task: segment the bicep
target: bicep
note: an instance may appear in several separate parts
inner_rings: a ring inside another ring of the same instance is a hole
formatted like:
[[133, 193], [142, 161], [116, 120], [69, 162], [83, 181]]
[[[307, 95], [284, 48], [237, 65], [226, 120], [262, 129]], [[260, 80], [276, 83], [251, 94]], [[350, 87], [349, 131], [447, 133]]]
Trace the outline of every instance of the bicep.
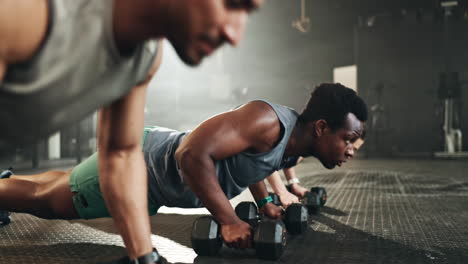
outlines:
[[101, 109], [99, 114], [98, 137], [100, 147], [107, 149], [115, 148], [118, 149], [125, 149], [138, 147], [141, 141], [141, 134], [143, 129], [144, 119], [144, 110], [146, 94], [149, 83], [161, 64], [163, 49], [162, 41], [160, 39], [158, 42], [159, 47], [151, 68], [146, 79], [141, 83], [134, 87], [127, 95], [108, 106]]
[[141, 134], [143, 129], [144, 119], [144, 109], [147, 86], [147, 83], [133, 87], [131, 91], [126, 95], [100, 110], [99, 116], [98, 133], [98, 143], [100, 149], [109, 151], [114, 150], [123, 150], [139, 148], [141, 141]]
[[273, 146], [278, 139], [280, 133], [280, 129], [277, 116], [269, 106], [265, 106], [264, 103], [254, 102], [233, 111], [223, 113], [213, 117], [205, 121], [194, 130], [180, 146], [197, 154], [209, 155], [213, 160], [221, 160], [247, 150], [257, 152], [263, 151], [258, 146]]
[[213, 160], [220, 160], [241, 152], [247, 149], [252, 145], [251, 140], [246, 132], [241, 130], [236, 124], [235, 120], [235, 114], [231, 112], [227, 112], [211, 118], [205, 121], [192, 131], [189, 136], [185, 139], [180, 147], [181, 148], [197, 154], [210, 156]]

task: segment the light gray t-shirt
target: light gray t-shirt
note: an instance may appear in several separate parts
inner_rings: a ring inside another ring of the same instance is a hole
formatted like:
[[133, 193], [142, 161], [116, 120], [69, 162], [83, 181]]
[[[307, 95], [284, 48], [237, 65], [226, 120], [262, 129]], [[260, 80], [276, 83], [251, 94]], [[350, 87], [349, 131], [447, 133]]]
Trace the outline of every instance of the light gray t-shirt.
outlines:
[[46, 36], [37, 53], [27, 62], [8, 66], [4, 80], [0, 82], [0, 123], [5, 125], [0, 130], [0, 147], [2, 141], [25, 142], [46, 136], [62, 127], [76, 122], [98, 109], [125, 95], [131, 88], [145, 80], [157, 54], [157, 41], [149, 41], [137, 47], [130, 55], [121, 56], [114, 41], [112, 18], [113, 0], [49, 0], [49, 21]]
[[[143, 145], [143, 150], [147, 166], [149, 182], [149, 198], [155, 203], [162, 206], [189, 208], [203, 207], [202, 203], [185, 182], [178, 172], [174, 155], [177, 148], [186, 135], [191, 132], [180, 132], [165, 128], [155, 127], [150, 129]], [[238, 195], [250, 185], [259, 182], [284, 166], [283, 156], [287, 143], [296, 123], [298, 114], [292, 109], [288, 107], [263, 101], [271, 106], [277, 115], [282, 127], [282, 132], [281, 139], [271, 151], [262, 153], [254, 154], [246, 152], [242, 152], [223, 160], [215, 161], [216, 174], [220, 185], [226, 196], [230, 199]]]

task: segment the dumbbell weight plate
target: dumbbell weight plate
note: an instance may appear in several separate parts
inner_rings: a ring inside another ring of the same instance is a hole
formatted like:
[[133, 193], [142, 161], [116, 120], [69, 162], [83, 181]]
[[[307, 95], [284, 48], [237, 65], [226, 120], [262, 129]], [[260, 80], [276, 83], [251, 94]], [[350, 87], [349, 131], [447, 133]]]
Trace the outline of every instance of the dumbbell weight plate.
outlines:
[[314, 192], [306, 192], [304, 197], [302, 201], [302, 204], [306, 206], [307, 209], [309, 214], [315, 214], [319, 213], [321, 207], [320, 198], [318, 194]]
[[275, 220], [266, 218], [262, 218], [254, 232], [254, 247], [256, 251], [257, 257], [268, 260], [276, 260], [280, 258], [285, 248], [286, 244], [286, 230], [285, 226], [282, 221]]
[[310, 192], [314, 192], [317, 193], [320, 199], [320, 203], [322, 207], [324, 206], [327, 200], [327, 193], [325, 189], [326, 188], [320, 187], [312, 187], [310, 190]]
[[212, 216], [202, 216], [194, 221], [192, 228], [192, 232], [191, 237], [192, 247], [197, 254], [203, 256], [212, 256], [217, 254], [222, 246], [222, 239], [220, 233], [220, 226], [215, 220]]
[[289, 205], [285, 212], [284, 219], [286, 227], [287, 230], [290, 234], [295, 235], [303, 233], [307, 230], [309, 216], [308, 215], [308, 210], [305, 206], [301, 204], [296, 203], [294, 204]]
[[245, 201], [240, 203], [236, 206], [235, 211], [236, 215], [242, 220], [248, 223], [250, 226], [255, 227], [258, 221], [258, 210], [256, 204], [253, 202], [247, 202]]

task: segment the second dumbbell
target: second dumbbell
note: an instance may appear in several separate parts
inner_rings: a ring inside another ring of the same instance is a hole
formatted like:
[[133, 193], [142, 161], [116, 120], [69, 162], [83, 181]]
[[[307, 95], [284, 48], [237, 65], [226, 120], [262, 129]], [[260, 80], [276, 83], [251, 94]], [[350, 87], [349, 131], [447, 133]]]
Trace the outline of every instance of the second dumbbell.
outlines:
[[[255, 248], [257, 256], [260, 258], [268, 260], [276, 260], [280, 258], [286, 245], [286, 230], [284, 224], [280, 221], [269, 219], [263, 219], [254, 227], [253, 240], [253, 247]], [[223, 245], [223, 241], [221, 235], [221, 227], [212, 216], [203, 216], [195, 220], [192, 229], [191, 240], [193, 249], [198, 255], [205, 256], [212, 256], [217, 254]]]
[[[303, 205], [299, 204], [291, 204], [284, 212], [283, 218], [286, 229], [289, 233], [294, 235], [303, 233], [307, 230], [308, 220], [308, 211]], [[241, 202], [236, 206], [235, 211], [238, 217], [242, 220], [248, 223], [253, 227], [255, 227], [259, 220], [266, 218], [259, 215], [257, 207], [254, 202]]]

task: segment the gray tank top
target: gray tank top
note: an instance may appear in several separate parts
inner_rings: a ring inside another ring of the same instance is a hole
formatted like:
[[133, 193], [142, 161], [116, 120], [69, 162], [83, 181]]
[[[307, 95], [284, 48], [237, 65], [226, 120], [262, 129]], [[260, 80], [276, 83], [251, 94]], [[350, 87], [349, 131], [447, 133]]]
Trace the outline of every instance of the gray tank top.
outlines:
[[[155, 204], [173, 207], [190, 208], [203, 207], [203, 205], [196, 195], [190, 189], [178, 172], [174, 154], [181, 141], [189, 132], [180, 132], [164, 128], [154, 127], [147, 134], [143, 147], [144, 154], [147, 165], [149, 182], [149, 197]], [[282, 129], [281, 139], [278, 143], [271, 151], [257, 154], [242, 152], [223, 160], [215, 161], [216, 172], [220, 185], [226, 196], [230, 199], [238, 195], [250, 185], [260, 181], [267, 177], [273, 172], [280, 169], [284, 166], [283, 156], [287, 143], [296, 123], [298, 114], [292, 108], [263, 101], [271, 106], [278, 116]]]
[[145, 80], [157, 52], [157, 41], [149, 41], [139, 46], [129, 56], [121, 56], [114, 41], [112, 20], [113, 0], [49, 0], [49, 27], [46, 37], [39, 50], [29, 61], [14, 65], [9, 65], [3, 82], [0, 81], [0, 122], [5, 125], [0, 131], [0, 140], [23, 142], [39, 138], [81, 119], [101, 107], [125, 95], [131, 88]]

